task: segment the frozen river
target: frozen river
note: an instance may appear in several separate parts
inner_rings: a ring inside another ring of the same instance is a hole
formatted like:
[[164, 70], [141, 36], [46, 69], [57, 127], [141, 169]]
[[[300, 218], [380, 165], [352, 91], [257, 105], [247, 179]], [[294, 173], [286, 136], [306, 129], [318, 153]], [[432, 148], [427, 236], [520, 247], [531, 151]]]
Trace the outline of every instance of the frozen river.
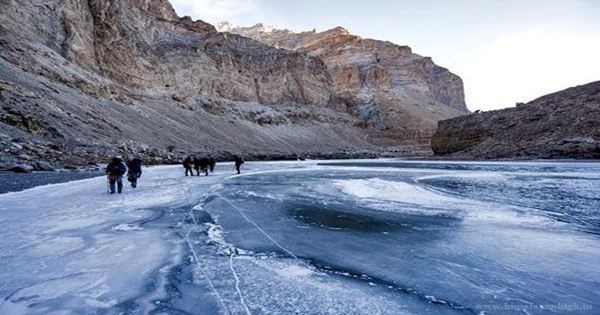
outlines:
[[48, 314], [95, 313], [118, 314], [575, 314], [600, 314], [600, 163], [554, 163], [508, 162], [496, 163], [377, 161], [326, 161], [246, 163], [243, 175], [233, 175], [230, 164], [219, 165], [216, 172], [207, 177], [183, 177], [182, 167], [156, 167], [146, 169], [139, 188], [114, 197], [105, 194], [105, 178], [93, 178], [0, 195], [0, 314]]

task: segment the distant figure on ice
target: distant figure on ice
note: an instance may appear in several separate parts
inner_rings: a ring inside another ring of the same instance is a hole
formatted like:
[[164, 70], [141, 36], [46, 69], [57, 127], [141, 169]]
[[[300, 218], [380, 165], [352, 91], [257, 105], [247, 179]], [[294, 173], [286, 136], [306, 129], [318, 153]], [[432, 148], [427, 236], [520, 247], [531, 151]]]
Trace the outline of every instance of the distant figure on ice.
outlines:
[[123, 186], [122, 179], [127, 170], [127, 168], [122, 161], [120, 157], [114, 157], [108, 165], [107, 164], [106, 172], [108, 179], [111, 194], [115, 194], [115, 182], [117, 185], [117, 190], [120, 195], [122, 192]]
[[241, 167], [244, 162], [244, 160], [243, 158], [236, 155], [234, 157], [235, 168], [237, 172], [237, 174], [240, 174], [241, 172]]
[[211, 173], [214, 172], [215, 166], [216, 166], [216, 162], [214, 158], [211, 155], [208, 159], [209, 163], [209, 168]]
[[193, 162], [195, 172], [196, 170], [196, 175], [199, 176], [200, 176], [201, 162], [200, 158], [196, 157], [194, 157]]
[[132, 188], [136, 188], [138, 179], [141, 177], [142, 173], [142, 160], [136, 157], [131, 160], [127, 161], [128, 174], [127, 178], [130, 183]]
[[209, 159], [205, 157], [204, 157], [200, 160], [201, 172], [205, 173], [206, 176], [208, 176], [209, 163]]
[[188, 171], [191, 176], [195, 175], [193, 173], [193, 164], [194, 164], [191, 157], [189, 155], [183, 162], [183, 166], [185, 169], [185, 176], [188, 176]]

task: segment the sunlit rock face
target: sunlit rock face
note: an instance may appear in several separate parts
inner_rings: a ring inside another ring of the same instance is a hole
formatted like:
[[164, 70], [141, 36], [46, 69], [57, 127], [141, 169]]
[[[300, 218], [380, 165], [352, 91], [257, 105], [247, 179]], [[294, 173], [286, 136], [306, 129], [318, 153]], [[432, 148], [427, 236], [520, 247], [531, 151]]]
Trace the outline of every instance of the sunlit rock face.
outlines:
[[428, 139], [437, 120], [456, 116], [465, 112], [460, 78], [433, 64], [431, 60], [411, 53], [409, 48], [384, 42], [359, 38], [340, 28], [321, 33], [312, 32], [296, 34], [263, 26], [255, 27], [242, 35], [219, 31], [207, 23], [177, 16], [167, 0], [21, 0], [7, 0], [0, 3], [0, 162], [33, 162], [41, 160], [59, 164], [86, 164], [105, 159], [114, 154], [139, 154], [154, 163], [171, 162], [189, 152], [209, 152], [226, 156], [233, 153], [283, 157], [318, 154], [333, 155], [390, 151], [412, 154], [417, 150], [426, 154], [430, 151], [424, 142], [406, 144], [402, 141]]
[[305, 53], [318, 58], [324, 61], [332, 78], [333, 92], [332, 106], [351, 113], [368, 123], [391, 134], [396, 134], [400, 137], [415, 137], [431, 135], [438, 120], [445, 119], [468, 113], [465, 103], [462, 80], [444, 68], [435, 65], [431, 59], [414, 54], [408, 46], [400, 46], [389, 42], [362, 38], [352, 35], [343, 28], [339, 27], [323, 32], [314, 31], [295, 33], [288, 30], [279, 30], [260, 24], [250, 27], [235, 27], [228, 23], [217, 24], [218, 29], [224, 32], [240, 34], [260, 41], [274, 47]]
[[144, 92], [163, 93], [185, 90], [204, 95], [218, 96], [233, 100], [250, 101], [273, 104], [291, 101], [309, 104], [326, 105], [330, 99], [330, 79], [325, 66], [320, 60], [288, 51], [276, 50], [243, 37], [219, 33], [210, 25], [201, 21], [193, 21], [189, 18], [178, 18], [166, 0], [126, 0], [60, 1], [56, 0], [37, 5], [32, 1], [10, 2], [4, 5], [2, 20], [5, 30], [41, 42], [67, 59], [86, 69], [95, 71], [128, 88]]
[[118, 153], [139, 154], [157, 163], [170, 161], [187, 152], [209, 152], [226, 155], [232, 153], [285, 156], [310, 152], [334, 153], [352, 150], [376, 150], [368, 141], [357, 117], [332, 109], [332, 80], [326, 66], [320, 59], [297, 52], [277, 49], [245, 37], [217, 32], [212, 25], [185, 17], [179, 18], [166, 0], [88, 0], [23, 1], [0, 1], [0, 150], [0, 159], [26, 161], [44, 160], [84, 164]]
[[481, 113], [477, 113], [440, 122], [437, 131], [432, 138], [432, 148], [436, 155], [475, 158], [600, 158], [600, 129], [597, 124], [600, 119], [600, 81], [585, 84], [541, 97], [526, 104], [518, 104], [517, 107]]

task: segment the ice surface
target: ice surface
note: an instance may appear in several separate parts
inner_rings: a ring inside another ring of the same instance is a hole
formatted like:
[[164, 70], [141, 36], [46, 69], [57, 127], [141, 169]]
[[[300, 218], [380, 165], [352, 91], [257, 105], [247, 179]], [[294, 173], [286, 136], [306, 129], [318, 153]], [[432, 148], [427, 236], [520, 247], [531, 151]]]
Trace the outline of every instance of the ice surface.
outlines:
[[425, 215], [460, 215], [458, 209], [462, 206], [473, 204], [467, 200], [455, 198], [430, 191], [415, 183], [411, 183], [400, 181], [391, 181], [378, 178], [372, 178], [368, 179], [337, 180], [333, 182], [334, 186], [339, 188], [344, 193], [356, 197], [358, 203], [365, 204], [370, 207], [384, 210], [409, 213], [415, 213]]
[[[202, 191], [194, 192], [199, 187], [221, 180], [223, 176], [197, 181], [181, 178], [179, 168], [169, 167], [148, 168], [137, 190], [126, 189], [123, 195], [107, 195], [106, 190], [106, 181], [105, 177], [39, 187], [20, 192], [0, 195], [0, 238], [0, 270], [4, 276], [0, 284], [0, 294], [4, 297], [0, 305], [0, 313], [26, 313], [71, 312], [75, 310], [86, 312], [97, 309], [118, 308], [132, 299], [136, 300], [158, 288], [152, 288], [158, 270], [173, 260], [171, 249], [175, 247], [178, 237], [164, 226], [160, 228], [146, 228], [142, 225], [166, 209], [194, 203], [202, 196]], [[23, 312], [23, 305], [34, 306]]]
[[457, 200], [452, 198], [446, 197], [426, 190], [416, 185], [398, 181], [388, 181], [377, 178], [369, 179], [339, 180], [334, 182], [335, 185], [341, 188], [344, 193], [352, 195], [362, 199], [374, 199], [401, 202], [422, 205], [424, 202], [437, 205], [449, 202], [456, 202]]
[[595, 314], [600, 307], [600, 163], [478, 163], [381, 160], [377, 161], [291, 162], [246, 163], [243, 175], [233, 175], [231, 164], [222, 164], [209, 177], [184, 177], [181, 167], [155, 167], [146, 169], [137, 190], [126, 189], [123, 195], [107, 195], [105, 178], [94, 178], [0, 195], [0, 314], [61, 314], [86, 313], [133, 314], [161, 313], [216, 314], [467, 314], [560, 313], [565, 305], [575, 309], [572, 314]]

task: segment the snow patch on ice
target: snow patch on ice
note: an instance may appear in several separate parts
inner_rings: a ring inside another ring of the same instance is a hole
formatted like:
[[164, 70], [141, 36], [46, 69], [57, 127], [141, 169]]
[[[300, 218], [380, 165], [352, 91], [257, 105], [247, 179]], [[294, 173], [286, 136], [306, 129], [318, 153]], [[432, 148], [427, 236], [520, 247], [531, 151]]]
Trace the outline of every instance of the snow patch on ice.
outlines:
[[236, 247], [232, 244], [226, 241], [222, 230], [221, 226], [211, 223], [203, 223], [207, 228], [207, 233], [208, 237], [207, 244], [217, 246], [219, 254], [226, 255], [236, 254], [239, 255], [249, 255], [253, 253]]
[[282, 201], [283, 199], [272, 194], [260, 194], [253, 191], [241, 191], [242, 194], [249, 197], [253, 197], [265, 199], [269, 199]]
[[144, 229], [139, 226], [135, 224], [120, 224], [118, 225], [113, 227], [112, 230], [115, 231], [123, 232], [130, 231], [138, 231]]
[[290, 278], [307, 277], [312, 275], [315, 273], [310, 269], [302, 266], [296, 265], [289, 265], [277, 270], [275, 272], [281, 276]]
[[[464, 197], [455, 197], [422, 187], [418, 185], [399, 181], [388, 181], [377, 178], [369, 179], [338, 180], [333, 183], [339, 190], [346, 194], [357, 198], [368, 206], [380, 210], [406, 213], [410, 214], [436, 216], [459, 216], [463, 219], [472, 222], [481, 222], [526, 225], [533, 225], [550, 224], [551, 220], [536, 214], [519, 212], [509, 206], [501, 204], [484, 203]], [[463, 177], [483, 178], [487, 180], [501, 180], [503, 175], [490, 174], [486, 175], [476, 175], [468, 174]]]
[[207, 233], [208, 237], [207, 244], [212, 245], [216, 245], [219, 249], [220, 254], [228, 255], [233, 251], [233, 246], [225, 241], [221, 227], [217, 225], [210, 223], [203, 224], [207, 227]]
[[437, 205], [448, 202], [456, 202], [457, 200], [453, 198], [440, 195], [413, 184], [404, 182], [383, 180], [378, 178], [370, 179], [340, 180], [334, 182], [334, 185], [340, 188], [343, 193], [364, 199], [371, 199], [410, 203], [423, 205], [423, 203]]
[[362, 202], [366, 203], [369, 207], [381, 210], [423, 215], [449, 215], [454, 216], [460, 211], [464, 210], [465, 205], [472, 205], [471, 201], [467, 199], [460, 199], [442, 195], [424, 188], [417, 185], [398, 181], [389, 181], [378, 178], [365, 179], [337, 180], [332, 184], [343, 193], [350, 196], [357, 198]]

